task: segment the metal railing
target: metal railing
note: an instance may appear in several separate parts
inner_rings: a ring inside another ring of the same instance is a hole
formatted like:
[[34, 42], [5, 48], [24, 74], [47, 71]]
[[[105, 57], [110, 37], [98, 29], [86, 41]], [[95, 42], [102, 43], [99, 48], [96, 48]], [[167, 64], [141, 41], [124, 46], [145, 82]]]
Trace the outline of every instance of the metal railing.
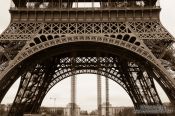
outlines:
[[149, 6], [150, 5], [145, 5], [143, 1], [136, 1], [134, 2], [102, 2], [70, 2], [72, 3], [66, 2], [59, 3], [51, 2], [39, 2], [41, 3], [35, 2], [26, 2], [26, 4], [19, 4], [17, 7], [12, 1], [11, 4], [11, 10], [52, 10], [69, 9], [67, 10], [74, 9], [84, 9], [82, 10], [89, 9], [89, 10], [96, 9], [128, 9], [155, 9], [160, 8], [160, 5], [158, 1], [155, 5]]

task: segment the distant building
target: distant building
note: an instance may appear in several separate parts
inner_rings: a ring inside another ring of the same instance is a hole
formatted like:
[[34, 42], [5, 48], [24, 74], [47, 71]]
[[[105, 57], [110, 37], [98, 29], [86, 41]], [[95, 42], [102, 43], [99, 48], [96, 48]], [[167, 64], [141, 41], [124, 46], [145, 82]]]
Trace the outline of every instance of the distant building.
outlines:
[[[66, 107], [64, 111], [65, 116], [71, 116], [72, 104], [70, 102]], [[79, 106], [75, 104], [75, 112], [76, 116], [80, 116], [80, 107]]]
[[0, 104], [0, 116], [7, 116], [7, 114], [9, 111], [11, 107], [11, 104], [6, 104], [8, 105], [2, 104]]
[[[118, 116], [118, 114], [123, 112], [124, 110], [129, 109], [132, 111], [134, 111], [134, 108], [132, 107], [113, 107], [110, 103], [108, 107], [109, 107], [109, 116]], [[106, 116], [106, 103], [103, 103], [102, 106], [102, 116]]]
[[5, 110], [6, 105], [4, 104], [0, 104], [0, 109], [3, 110], [1, 109]]
[[0, 104], [0, 116], [4, 114], [5, 112], [6, 105], [2, 104]]
[[82, 110], [81, 112], [80, 110], [80, 114], [81, 116], [84, 115], [88, 115], [88, 111], [86, 111]]
[[[71, 110], [72, 108], [70, 103], [65, 107], [41, 107], [40, 109], [40, 113], [45, 113], [46, 115], [47, 116], [71, 116]], [[76, 116], [80, 116], [80, 106], [79, 108], [76, 104], [75, 106], [75, 110]], [[51, 115], [48, 115], [49, 114]]]
[[[24, 114], [24, 116], [71, 116], [71, 110], [72, 108], [70, 103], [65, 107], [40, 107], [40, 110], [38, 114]], [[130, 112], [133, 112], [134, 108], [132, 107], [113, 107], [110, 103], [109, 105], [109, 116], [129, 116], [134, 116], [130, 114], [132, 113]], [[81, 111], [79, 106], [77, 105], [75, 105], [75, 108], [76, 116], [97, 116], [97, 110], [95, 110], [88, 114], [88, 112], [86, 111]], [[11, 106], [11, 104], [8, 105], [0, 104], [0, 116], [6, 116]], [[102, 116], [106, 116], [106, 105], [104, 102], [102, 105]], [[127, 115], [125, 114], [128, 113], [129, 112], [129, 115], [127, 114]]]
[[163, 102], [164, 109], [165, 107], [165, 111], [169, 114], [171, 114], [175, 115], [175, 107], [172, 103], [168, 102], [164, 103]]
[[42, 114], [24, 114], [24, 116], [50, 116], [52, 115]]
[[40, 109], [40, 113], [44, 115], [44, 112], [46, 114], [50, 114], [50, 116], [64, 116], [65, 112], [64, 114], [65, 108], [63, 107], [41, 107]]

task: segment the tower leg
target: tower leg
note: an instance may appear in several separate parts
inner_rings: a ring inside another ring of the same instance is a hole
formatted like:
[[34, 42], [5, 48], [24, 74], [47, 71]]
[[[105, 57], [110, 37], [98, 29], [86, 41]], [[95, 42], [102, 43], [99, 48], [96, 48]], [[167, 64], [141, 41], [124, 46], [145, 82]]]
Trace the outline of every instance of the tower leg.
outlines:
[[42, 101], [46, 94], [54, 72], [55, 68], [54, 62], [51, 61], [53, 60], [48, 60], [50, 61], [46, 61], [46, 63], [42, 64], [36, 64], [36, 65], [31, 67], [29, 71], [25, 71], [21, 77], [20, 85], [15, 99], [13, 103], [9, 113], [8, 116], [23, 116], [23, 114], [28, 113], [37, 113], [42, 102]]
[[156, 90], [153, 79], [149, 73], [147, 69], [150, 67], [146, 67], [145, 63], [136, 63], [123, 61], [119, 61], [121, 62], [122, 69], [122, 73], [126, 76], [123, 78], [123, 82], [125, 82], [126, 87], [127, 85], [128, 93], [130, 94], [131, 98], [132, 99], [136, 110], [139, 111], [139, 116], [141, 115], [142, 116], [144, 115], [149, 116], [153, 115], [155, 111], [152, 112], [152, 113], [148, 110], [146, 110], [152, 107], [155, 107], [160, 108], [160, 114], [156, 114], [162, 116], [166, 115], [164, 111], [164, 113], [162, 113], [162, 103]]

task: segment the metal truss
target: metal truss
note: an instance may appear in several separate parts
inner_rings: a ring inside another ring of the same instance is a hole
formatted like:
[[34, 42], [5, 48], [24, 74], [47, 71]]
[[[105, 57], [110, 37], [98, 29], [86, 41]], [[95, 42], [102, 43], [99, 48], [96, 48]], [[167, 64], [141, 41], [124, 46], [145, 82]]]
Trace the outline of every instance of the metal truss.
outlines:
[[[1, 68], [1, 72], [3, 71], [6, 66], [8, 66], [9, 65], [5, 62], [4, 58], [4, 54], [10, 54], [11, 51], [16, 57], [16, 55], [20, 50], [23, 51], [22, 48], [25, 45], [24, 49], [24, 50], [28, 48], [36, 45], [42, 42], [56, 38], [68, 36], [74, 36], [78, 34], [81, 35], [90, 35], [88, 34], [95, 35], [101, 35], [109, 37], [110, 36], [114, 38], [123, 39], [126, 41], [130, 41], [131, 43], [135, 43], [136, 45], [140, 45], [140, 44], [139, 40], [136, 40], [136, 38], [127, 27], [127, 25], [126, 24], [122, 22], [118, 23], [44, 23], [22, 22], [24, 23], [18, 22], [14, 22], [9, 25], [9, 26], [0, 37], [2, 50]], [[11, 43], [15, 46], [15, 48], [10, 47], [12, 46], [7, 45], [7, 41]], [[14, 60], [14, 56], [13, 58], [5, 57], [5, 59], [11, 59], [7, 61]], [[21, 48], [20, 43], [22, 42], [24, 43], [22, 47]], [[16, 47], [18, 50], [15, 50]], [[27, 41], [26, 45], [25, 43]], [[3, 44], [6, 43], [5, 45]]]
[[140, 39], [156, 39], [158, 40], [163, 39], [172, 40], [173, 38], [166, 29], [163, 28], [162, 24], [158, 21], [134, 21], [132, 22], [128, 22], [130, 27]]
[[38, 64], [34, 65], [33, 69], [29, 70], [30, 71], [26, 71], [19, 77], [21, 77], [20, 88], [17, 93], [15, 100], [11, 109], [9, 113], [10, 116], [12, 115], [17, 116], [23, 115], [24, 112], [30, 113], [34, 113], [38, 112], [40, 106], [44, 97], [45, 97], [45, 93], [47, 89], [49, 83], [51, 79], [54, 72], [54, 66], [56, 65], [51, 64], [47, 64], [51, 62], [48, 62], [44, 64]]
[[[7, 44], [4, 48], [4, 43], [8, 43], [6, 42], [10, 40], [10, 44], [12, 42], [15, 46], [19, 46], [18, 49], [22, 50], [19, 45], [19, 41], [24, 43], [24, 42], [29, 40], [30, 44], [25, 46], [25, 48], [28, 47], [33, 46], [42, 42], [56, 38], [66, 36], [85, 35], [104, 36], [120, 39], [123, 39], [124, 41], [128, 41], [137, 45], [142, 45], [142, 47], [145, 47], [145, 44], [152, 52], [156, 57], [162, 57], [162, 52], [164, 53], [165, 49], [169, 46], [173, 39], [173, 38], [163, 27], [160, 23], [159, 21], [149, 21], [131, 22], [127, 21], [129, 22], [113, 22], [89, 23], [61, 23], [63, 22], [57, 23], [45, 23], [23, 22], [12, 22], [2, 35], [0, 35], [1, 45], [2, 49], [11, 49]], [[5, 54], [9, 54], [9, 51], [5, 51]], [[43, 35], [45, 36], [40, 36]]]
[[163, 39], [172, 40], [173, 38], [163, 27], [159, 21], [160, 20], [155, 20], [157, 21], [141, 21], [133, 22], [135, 21], [129, 22], [131, 21], [121, 22], [103, 22], [99, 23], [95, 22], [85, 23], [81, 22], [79, 23], [73, 22], [75, 23], [62, 23], [64, 22], [56, 23], [44, 23], [24, 22], [15, 22], [11, 23], [7, 29], [5, 31], [0, 37], [1, 40], [29, 40], [33, 38], [31, 37], [37, 34], [49, 34], [54, 35], [54, 34], [58, 35], [71, 34], [103, 34], [103, 35], [107, 34], [126, 33], [132, 33], [136, 34], [139, 39]]
[[[92, 37], [77, 36], [73, 37], [62, 37], [54, 38], [50, 40], [47, 37], [47, 41], [42, 42], [23, 50], [20, 55], [19, 53], [14, 61], [13, 65], [9, 68], [9, 73], [7, 69], [6, 72], [7, 70], [6, 77], [7, 78], [2, 79], [0, 85], [4, 87], [1, 90], [1, 100], [11, 85], [15, 80], [20, 75], [18, 70], [28, 68], [26, 69], [31, 69], [23, 62], [26, 60], [30, 57], [47, 48], [48, 49], [52, 47], [61, 45], [64, 43], [72, 43], [73, 41], [78, 42], [88, 41], [91, 42], [96, 42], [98, 41], [102, 43], [114, 44], [115, 46], [117, 45], [126, 49], [131, 50], [138, 55], [142, 56], [155, 65], [156, 62], [157, 64], [157, 60], [149, 54], [149, 52], [141, 46], [136, 45], [130, 42], [128, 42], [123, 40], [110, 37], [100, 37], [102, 38], [96, 37]], [[118, 68], [109, 66], [113, 64], [112, 59], [111, 61], [112, 63], [109, 65], [103, 64], [103, 62], [99, 62], [100, 65], [98, 65], [98, 71], [97, 70], [97, 66], [95, 66], [95, 64], [97, 60], [96, 56], [92, 57], [88, 56], [90, 57], [78, 57], [75, 59], [76, 61], [75, 65], [81, 64], [75, 72], [77, 74], [89, 73], [98, 74], [97, 72], [102, 72], [99, 74], [112, 79], [118, 82], [128, 93], [131, 97], [136, 108], [139, 108], [140, 104], [159, 104], [161, 103], [159, 98], [157, 95], [156, 90], [149, 89], [155, 94], [151, 96], [150, 92], [145, 93], [145, 88], [149, 88], [151, 86], [148, 84], [145, 85], [145, 80], [147, 84], [148, 83], [153, 83], [153, 81], [151, 82], [151, 80], [147, 79], [138, 83], [140, 83], [140, 89], [137, 84], [136, 86], [135, 83], [136, 81], [128, 79], [124, 81], [120, 79], [120, 75], [123, 75], [123, 77], [128, 77], [132, 74], [126, 74], [129, 73], [129, 69], [128, 68], [128, 72], [126, 70]], [[56, 66], [57, 70], [54, 70], [55, 74], [53, 74], [53, 80], [50, 80], [50, 83], [51, 84], [47, 85], [46, 91], [41, 90], [39, 91], [43, 91], [43, 95], [42, 96], [44, 97], [47, 92], [57, 83], [63, 79], [70, 76], [73, 76], [72, 73], [71, 59], [68, 57], [63, 58], [65, 59], [60, 59], [59, 64]], [[167, 94], [173, 103], [175, 98], [172, 93], [174, 93], [174, 89], [173, 85], [169, 79], [169, 77], [164, 74], [162, 75], [160, 71], [160, 69], [157, 75], [151, 76], [145, 76], [149, 74], [145, 72], [144, 73], [145, 67], [142, 72], [145, 78], [151, 77], [149, 78], [151, 79], [156, 78], [157, 81], [163, 85], [161, 86], [167, 90]], [[12, 114], [18, 110], [20, 110], [15, 108], [16, 107], [21, 107], [16, 102], [15, 100], [14, 103], [12, 111], [11, 109], [11, 114]], [[25, 106], [30, 109], [36, 109], [38, 108], [40, 104], [38, 103], [37, 107], [34, 108], [29, 106]], [[151, 70], [155, 70], [155, 74], [158, 71], [153, 68], [154, 66], [150, 65], [148, 65], [154, 69]], [[135, 74], [133, 73], [132, 75], [136, 75], [136, 77], [140, 76], [140, 74]], [[43, 98], [37, 98], [39, 99], [36, 101], [42, 101]], [[132, 92], [128, 90], [132, 88], [135, 92]], [[40, 36], [45, 38], [46, 38], [45, 34]], [[8, 81], [8, 84], [4, 85], [3, 83]], [[122, 67], [126, 67], [131, 65], [128, 64]], [[118, 76], [119, 69], [122, 73], [121, 72]], [[116, 64], [116, 66], [120, 66], [120, 64]], [[105, 58], [100, 61], [105, 61]], [[118, 75], [112, 75], [112, 73], [116, 74]], [[26, 110], [27, 111], [21, 111], [24, 112], [30, 112]], [[94, 59], [94, 62], [93, 60], [91, 61], [90, 59]], [[35, 67], [31, 68], [35, 70]], [[9, 75], [13, 74], [13, 76], [9, 76]], [[121, 66], [124, 64], [126, 63], [122, 63]], [[34, 105], [33, 101], [31, 104]], [[84, 62], [88, 62], [86, 63], [84, 65]], [[19, 104], [23, 104], [24, 103], [19, 103]], [[36, 112], [34, 111], [29, 111], [32, 112]], [[107, 59], [110, 57], [106, 57]], [[92, 67], [94, 68], [96, 69], [92, 69]], [[104, 67], [108, 67], [110, 68], [106, 68]], [[161, 76], [157, 76], [159, 75], [161, 74]], [[126, 81], [130, 80], [130, 82]], [[22, 62], [22, 65], [18, 65], [21, 64]], [[14, 74], [13, 72], [10, 71], [14, 71]], [[159, 63], [158, 66], [160, 66]], [[47, 63], [50, 64], [52, 63]], [[108, 71], [110, 72], [105, 72]], [[40, 96], [42, 95], [37, 95]]]
[[9, 27], [0, 37], [1, 40], [28, 40], [32, 39], [31, 37], [37, 34], [46, 34], [57, 35], [74, 34], [72, 35], [79, 34], [100, 34], [117, 33], [131, 33], [129, 29], [127, 28], [126, 24], [122, 22], [116, 23], [117, 22], [107, 23], [108, 22], [100, 23], [31, 23], [25, 23], [27, 22], [22, 23], [14, 22]]
[[5, 68], [6, 67], [9, 65], [9, 61], [13, 60], [14, 58], [17, 54], [22, 48], [23, 47], [25, 46], [26, 42], [27, 41], [18, 41], [20, 40], [15, 41], [5, 40], [6, 41], [1, 41], [0, 44], [0, 72], [2, 72]]
[[[48, 36], [42, 35], [33, 39], [35, 40], [27, 43], [31, 46], [26, 47], [26, 49], [21, 50], [21, 52], [14, 58], [12, 65], [10, 65], [3, 71], [2, 75], [2, 77], [4, 72], [4, 75], [14, 67], [27, 58], [36, 53], [43, 50], [60, 44], [72, 42], [85, 41], [97, 42], [106, 43], [113, 45], [122, 47], [142, 56], [147, 59], [154, 64], [159, 67], [161, 67], [161, 65], [150, 51], [146, 48], [143, 43], [139, 42], [136, 40], [135, 39], [133, 43], [133, 38], [131, 37], [127, 34], [123, 35], [115, 35], [111, 37], [107, 36], [101, 36], [103, 37], [97, 36], [88, 36], [82, 35], [84, 36], [79, 35], [67, 37], [55, 37], [52, 35]], [[129, 39], [125, 40], [126, 35]], [[39, 41], [41, 40], [39, 38], [43, 39], [43, 41]], [[118, 38], [121, 37], [121, 39]], [[53, 39], [50, 39], [51, 38]]]
[[170, 45], [171, 45], [172, 41], [174, 41], [173, 37], [169, 33], [165, 28], [163, 28], [162, 24], [158, 21], [151, 21], [147, 22], [143, 21], [144, 22], [132, 21], [134, 22], [129, 22], [130, 28], [132, 31], [133, 32], [137, 35], [137, 37], [143, 40], [143, 41], [146, 45], [152, 52], [157, 58], [162, 58], [165, 52], [166, 48]]
[[[21, 78], [20, 86], [13, 104], [9, 114], [9, 116], [17, 115], [19, 116], [24, 113], [33, 113], [37, 112], [39, 108], [44, 97], [51, 88], [56, 84], [62, 80], [75, 74], [91, 73], [100, 75], [104, 76], [113, 80], [122, 86], [126, 91], [128, 93], [137, 109], [142, 105], [152, 105], [157, 104], [162, 105], [161, 101], [158, 95], [152, 78], [147, 71], [145, 64], [138, 63], [138, 62], [127, 59], [121, 58], [117, 56], [111, 56], [110, 55], [106, 56], [95, 57], [79, 56], [75, 57], [71, 56], [67, 57], [55, 56], [51, 58], [45, 60], [32, 66], [19, 75]], [[72, 59], [74, 59], [74, 63], [72, 63]]]

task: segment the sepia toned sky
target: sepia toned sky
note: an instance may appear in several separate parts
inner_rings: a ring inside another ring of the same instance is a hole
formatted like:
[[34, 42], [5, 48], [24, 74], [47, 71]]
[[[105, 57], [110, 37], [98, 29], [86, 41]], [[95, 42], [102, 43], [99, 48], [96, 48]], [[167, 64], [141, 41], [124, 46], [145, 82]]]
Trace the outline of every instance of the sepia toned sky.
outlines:
[[[97, 101], [96, 94], [96, 75], [90, 74], [83, 74], [81, 75], [77, 75], [77, 103], [81, 108], [82, 109], [90, 111], [96, 108]], [[42, 104], [42, 106], [66, 106], [70, 101], [70, 78], [69, 78], [62, 81], [52, 88], [48, 94], [46, 96]], [[175, 37], [175, 0], [160, 0], [160, 3], [162, 10], [161, 9], [160, 19], [164, 27]], [[110, 81], [110, 89], [110, 103], [114, 106], [131, 106], [133, 105], [130, 98], [127, 94], [119, 85], [112, 81]], [[9, 25], [10, 21], [10, 15], [8, 10], [10, 6], [10, 0], [0, 0], [0, 33], [3, 32], [5, 28]], [[18, 80], [9, 91], [8, 93], [2, 102], [3, 103], [12, 103], [13, 100], [19, 84], [19, 80]], [[165, 102], [169, 101], [168, 100], [168, 99], [164, 93], [158, 85], [156, 83], [161, 99]], [[103, 81], [103, 102], [105, 102], [104, 82], [104, 78]], [[53, 98], [56, 98], [55, 104]]]

